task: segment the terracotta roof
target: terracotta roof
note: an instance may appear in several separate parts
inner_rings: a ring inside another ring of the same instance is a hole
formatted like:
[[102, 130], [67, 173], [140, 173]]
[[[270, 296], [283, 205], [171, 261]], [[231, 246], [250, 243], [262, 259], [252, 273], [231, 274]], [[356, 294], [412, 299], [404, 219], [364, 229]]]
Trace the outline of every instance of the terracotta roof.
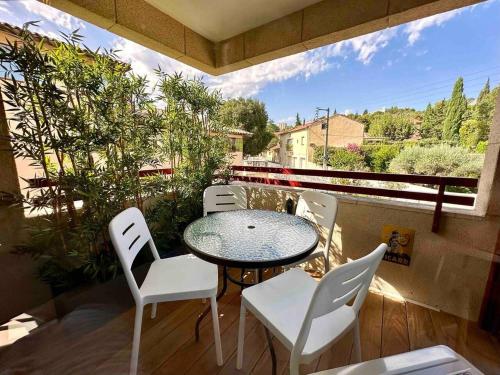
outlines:
[[[305, 123], [305, 124], [293, 127], [276, 133], [278, 136], [283, 134], [290, 133], [303, 130], [316, 125], [320, 125], [322, 122], [326, 120], [326, 117], [323, 117], [316, 120], [310, 121]], [[330, 116], [330, 121], [334, 120], [336, 118], [342, 118], [343, 120], [347, 120], [357, 124], [362, 124], [345, 116], [336, 114], [337, 115]]]
[[[15, 37], [19, 37], [23, 29], [20, 27], [4, 22], [0, 22], [0, 31]], [[55, 38], [52, 38], [42, 34], [29, 30], [29, 31], [34, 37], [38, 41], [45, 38], [46, 43], [52, 46], [56, 47], [62, 41]]]
[[[20, 39], [20, 35], [23, 30], [22, 28], [5, 22], [0, 22], [0, 37], [2, 34], [6, 34], [6, 39], [11, 39], [7, 37], [9, 36], [15, 39], [10, 41], [13, 42]], [[57, 48], [59, 44], [64, 43], [64, 41], [59, 39], [50, 37], [33, 31], [29, 29], [30, 34], [34, 37], [34, 41], [40, 42], [43, 38], [45, 45], [53, 48]], [[94, 57], [83, 48], [79, 50], [84, 53], [89, 59]], [[119, 62], [124, 65], [128, 66], [130, 65], [125, 63]], [[0, 39], [0, 43], [4, 43], [4, 41]]]
[[229, 134], [241, 135], [245, 136], [249, 136], [253, 135], [253, 133], [246, 131], [242, 129], [238, 129], [234, 128], [236, 129], [231, 129], [229, 130]]

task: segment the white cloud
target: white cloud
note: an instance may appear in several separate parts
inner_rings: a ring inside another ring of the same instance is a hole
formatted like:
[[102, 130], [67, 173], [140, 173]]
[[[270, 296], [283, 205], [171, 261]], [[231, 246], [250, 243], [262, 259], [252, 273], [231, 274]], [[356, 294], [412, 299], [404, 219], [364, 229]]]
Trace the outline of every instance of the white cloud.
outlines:
[[69, 31], [72, 31], [79, 28], [82, 29], [86, 27], [81, 21], [74, 17], [64, 12], [58, 10], [52, 7], [39, 2], [34, 0], [24, 0], [26, 1], [21, 1], [21, 3], [27, 11], [33, 14], [40, 16], [56, 25]]
[[352, 109], [345, 109], [343, 113], [345, 116], [349, 115], [354, 113]]
[[256, 96], [267, 84], [285, 81], [293, 78], [307, 80], [311, 77], [332, 68], [340, 67], [339, 63], [332, 59], [336, 57], [345, 58], [351, 53], [356, 54], [358, 60], [367, 65], [378, 50], [387, 46], [389, 40], [396, 35], [396, 29], [387, 29], [360, 37], [274, 60], [220, 76], [209, 76], [176, 60], [167, 57], [121, 37], [114, 42], [113, 48], [120, 50], [119, 56], [131, 64], [136, 73], [150, 77], [150, 80], [154, 80], [153, 69], [160, 65], [166, 73], [180, 72], [188, 76], [203, 76], [206, 83], [210, 88], [220, 90], [224, 96], [229, 98], [241, 96], [246, 97]]
[[12, 11], [9, 8], [8, 4], [6, 3], [0, 3], [0, 14], [5, 15], [13, 15]]
[[357, 37], [347, 41], [346, 43], [349, 44], [352, 49], [357, 55], [357, 60], [361, 61], [365, 65], [369, 64], [374, 55], [381, 49], [387, 46], [390, 40], [397, 35], [397, 26], [392, 28], [386, 29], [376, 32]]
[[425, 18], [410, 22], [404, 29], [404, 33], [408, 34], [408, 41], [409, 45], [413, 45], [421, 36], [422, 31], [427, 28], [435, 26], [441, 26], [447, 21], [453, 18], [462, 12], [462, 8], [448, 12], [439, 14]]
[[264, 86], [270, 83], [284, 81], [294, 77], [307, 79], [314, 75], [324, 71], [331, 67], [325, 56], [322, 52], [312, 51], [301, 53], [271, 61], [220, 76], [216, 77], [210, 77], [206, 84], [216, 89], [220, 89], [225, 96], [230, 97], [242, 96], [246, 97], [258, 94]]

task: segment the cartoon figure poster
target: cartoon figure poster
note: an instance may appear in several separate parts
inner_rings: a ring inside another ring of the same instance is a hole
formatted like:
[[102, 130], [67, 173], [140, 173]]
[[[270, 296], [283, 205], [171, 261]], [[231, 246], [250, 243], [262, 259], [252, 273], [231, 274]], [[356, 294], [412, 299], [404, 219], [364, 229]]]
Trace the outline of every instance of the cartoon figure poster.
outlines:
[[414, 240], [415, 230], [394, 225], [385, 225], [382, 229], [382, 241], [388, 245], [388, 249], [383, 259], [387, 261], [396, 263], [407, 266], [410, 265], [411, 256]]

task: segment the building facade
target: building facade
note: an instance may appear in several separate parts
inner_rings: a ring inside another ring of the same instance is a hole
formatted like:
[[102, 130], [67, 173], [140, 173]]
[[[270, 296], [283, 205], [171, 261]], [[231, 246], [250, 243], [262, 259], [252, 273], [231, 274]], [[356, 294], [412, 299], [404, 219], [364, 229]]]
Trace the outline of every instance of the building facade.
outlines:
[[[272, 153], [278, 155], [279, 163], [284, 166], [298, 168], [313, 168], [317, 167], [313, 160], [314, 149], [319, 146], [323, 146], [325, 141], [325, 131], [322, 124], [327, 122], [325, 117], [293, 128], [281, 131], [277, 133], [279, 138], [278, 151]], [[341, 115], [335, 115], [330, 117], [329, 122], [328, 147], [345, 147], [350, 144], [362, 145], [364, 137], [364, 125], [358, 122]]]

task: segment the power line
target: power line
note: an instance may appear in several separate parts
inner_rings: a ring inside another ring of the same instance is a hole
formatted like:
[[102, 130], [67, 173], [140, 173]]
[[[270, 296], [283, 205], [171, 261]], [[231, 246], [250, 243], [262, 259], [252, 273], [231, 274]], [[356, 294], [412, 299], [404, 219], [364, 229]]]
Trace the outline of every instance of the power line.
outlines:
[[[400, 92], [405, 93], [419, 92], [423, 90], [431, 89], [440, 84], [445, 83], [450, 84], [456, 82], [457, 76], [451, 78], [444, 80], [433, 81], [432, 83], [428, 83], [421, 85], [413, 86], [412, 90], [406, 90], [402, 91], [400, 90], [391, 92], [386, 90], [387, 94], [380, 95], [380, 93], [384, 93], [384, 90], [375, 93], [378, 98], [383, 98], [395, 96]], [[468, 82], [480, 79], [485, 79], [490, 77], [495, 76], [500, 73], [500, 66], [490, 73], [482, 75], [478, 77], [472, 78], [470, 77], [477, 74], [491, 69], [465, 74], [460, 75], [464, 80]], [[367, 95], [374, 96], [374, 91], [367, 93]], [[441, 87], [448, 87], [447, 85], [445, 86], [441, 85]]]
[[[410, 93], [407, 95], [392, 95], [384, 98], [377, 97], [377, 100], [366, 102], [361, 102], [364, 104], [358, 107], [371, 107], [376, 106], [381, 103], [387, 103], [391, 101], [396, 102], [408, 102], [414, 100], [424, 99], [441, 94], [445, 97], [451, 93], [449, 84], [445, 86], [437, 87], [417, 92]], [[469, 80], [465, 85], [468, 90], [475, 90], [483, 86], [484, 83], [481, 81], [471, 84], [471, 81], [476, 81], [487, 77], [479, 77], [473, 80]], [[498, 74], [487, 76], [491, 79], [492, 77], [494, 80], [498, 78], [500, 79], [500, 72]], [[377, 95], [372, 93], [372, 96], [377, 96]]]

